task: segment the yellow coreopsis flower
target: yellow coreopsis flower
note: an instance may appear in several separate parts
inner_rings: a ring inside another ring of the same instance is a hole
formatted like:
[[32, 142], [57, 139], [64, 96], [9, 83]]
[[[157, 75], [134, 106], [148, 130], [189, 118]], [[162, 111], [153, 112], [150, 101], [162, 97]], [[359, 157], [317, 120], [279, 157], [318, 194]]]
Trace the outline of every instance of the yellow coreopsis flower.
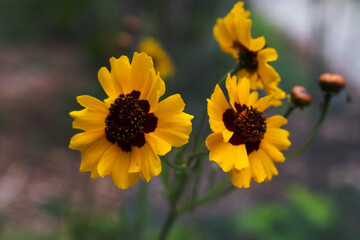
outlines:
[[288, 140], [289, 132], [279, 127], [287, 123], [287, 119], [279, 115], [268, 118], [262, 113], [272, 104], [272, 97], [268, 96], [258, 99], [258, 93], [255, 91], [250, 94], [250, 79], [244, 78], [238, 82], [236, 76], [231, 77], [229, 74], [226, 80], [226, 86], [230, 102], [230, 106], [218, 84], [208, 102], [208, 107], [209, 123], [213, 133], [206, 139], [206, 144], [210, 152], [209, 159], [216, 162], [226, 172], [230, 172], [231, 180], [234, 185], [239, 188], [249, 188], [251, 179], [259, 183], [265, 181], [271, 180], [273, 175], [278, 175], [277, 170], [273, 162], [283, 162], [285, 159], [280, 150], [285, 150], [289, 148], [291, 142]]
[[276, 50], [272, 48], [266, 48], [265, 43], [265, 37], [254, 38], [251, 37], [251, 29], [252, 21], [247, 17], [251, 14], [243, 9], [243, 2], [237, 2], [227, 16], [218, 19], [213, 31], [214, 36], [223, 51], [230, 54], [235, 58], [241, 69], [238, 73], [240, 78], [247, 76], [251, 81], [251, 88], [254, 90], [258, 88], [264, 89], [267, 94], [274, 96], [273, 105], [276, 106], [282, 105], [280, 99], [284, 99], [286, 95], [277, 85], [280, 81], [280, 76], [270, 64], [268, 63], [276, 60], [278, 56]]
[[104, 67], [100, 69], [98, 75], [99, 81], [109, 98], [102, 101], [87, 95], [80, 96], [76, 99], [85, 109], [69, 113], [74, 118], [73, 128], [84, 130], [84, 132], [74, 135], [70, 142], [70, 148], [81, 151], [81, 162], [80, 171], [91, 171], [91, 177], [94, 178], [111, 174], [114, 183], [118, 188], [125, 189], [135, 184], [138, 180], [139, 176], [144, 180], [148, 181], [161, 172], [161, 163], [158, 155], [164, 155], [170, 151], [173, 146], [178, 147], [187, 143], [192, 128], [191, 119], [194, 117], [183, 112], [185, 104], [179, 94], [173, 95], [159, 102], [159, 98], [165, 93], [165, 85], [160, 76], [156, 75], [151, 57], [143, 53], [135, 53], [131, 65], [127, 56], [123, 56], [118, 59], [110, 58], [111, 73]]
[[148, 37], [142, 40], [139, 45], [139, 50], [146, 53], [153, 58], [154, 64], [155, 69], [160, 72], [161, 76], [165, 78], [169, 77], [170, 76], [174, 73], [174, 67], [171, 59], [164, 49], [163, 48], [160, 43], [153, 38]]

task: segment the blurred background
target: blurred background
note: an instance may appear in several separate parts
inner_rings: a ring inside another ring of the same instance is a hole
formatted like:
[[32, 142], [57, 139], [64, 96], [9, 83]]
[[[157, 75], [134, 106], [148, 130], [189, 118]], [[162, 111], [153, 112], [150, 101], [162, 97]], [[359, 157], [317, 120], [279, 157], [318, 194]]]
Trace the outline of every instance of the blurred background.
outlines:
[[[131, 239], [138, 230], [134, 224], [137, 194], [140, 184], [125, 191], [116, 188], [109, 177], [91, 180], [88, 173], [79, 173], [80, 152], [68, 150], [69, 139], [78, 131], [71, 128], [70, 110], [81, 110], [75, 99], [78, 95], [87, 94], [103, 99], [105, 96], [97, 80], [97, 72], [100, 67], [109, 65], [109, 57], [127, 55], [131, 58], [141, 39], [151, 35], [160, 42], [174, 63], [175, 69], [173, 76], [166, 78], [169, 94], [181, 93], [187, 105], [185, 111], [195, 115], [194, 124], [195, 128], [215, 83], [235, 65], [232, 57], [222, 52], [212, 35], [212, 29], [218, 17], [224, 17], [236, 1], [202, 0], [131, 0], [77, 0], [28, 0], [1, 0], [0, 8], [0, 239], [11, 240], [24, 239], [85, 240]], [[277, 165], [280, 174], [270, 182], [259, 184], [253, 183], [250, 189], [237, 190], [223, 199], [203, 207], [179, 219], [177, 227], [172, 231], [170, 239], [360, 239], [360, 130], [359, 89], [360, 49], [359, 40], [360, 2], [356, 0], [247, 0], [245, 7], [250, 10], [253, 23], [252, 33], [254, 37], [265, 36], [268, 45], [278, 50], [279, 58], [273, 65], [282, 78], [280, 87], [289, 92], [294, 85], [305, 85], [313, 96], [313, 105], [303, 111], [297, 110], [290, 117], [287, 127], [291, 134], [292, 147], [288, 152], [293, 151], [305, 141], [319, 116], [319, 110], [323, 100], [316, 79], [322, 72], [336, 72], [343, 75], [347, 81], [347, 89], [333, 99], [328, 118], [312, 145], [301, 156]], [[144, 223], [142, 239], [155, 239], [167, 210], [159, 178], [153, 178], [149, 185], [149, 207]], [[286, 104], [275, 112], [285, 112]]]

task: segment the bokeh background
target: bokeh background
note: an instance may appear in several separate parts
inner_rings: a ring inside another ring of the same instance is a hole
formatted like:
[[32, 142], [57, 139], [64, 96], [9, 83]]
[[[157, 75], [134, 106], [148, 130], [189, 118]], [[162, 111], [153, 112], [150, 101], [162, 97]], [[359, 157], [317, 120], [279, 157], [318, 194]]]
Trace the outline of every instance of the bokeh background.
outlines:
[[[199, 113], [205, 108], [206, 100], [217, 81], [235, 65], [232, 56], [222, 53], [211, 33], [217, 18], [225, 16], [236, 1], [196, 0], [116, 0], [52, 0], [1, 0], [0, 8], [0, 239], [10, 240], [45, 239], [62, 240], [155, 239], [167, 210], [159, 178], [152, 179], [149, 185], [149, 207], [146, 215], [136, 210], [137, 195], [140, 184], [125, 191], [116, 188], [109, 177], [91, 180], [88, 173], [79, 173], [80, 153], [68, 149], [69, 140], [77, 131], [71, 128], [70, 111], [81, 109], [74, 97], [87, 94], [103, 99], [104, 95], [97, 80], [97, 71], [102, 66], [109, 67], [108, 58], [125, 54], [130, 57], [142, 37], [151, 36], [161, 42], [175, 64], [175, 75], [167, 80], [169, 93], [181, 93], [186, 103], [186, 111], [195, 115], [194, 128], [198, 127]], [[303, 155], [277, 165], [280, 174], [270, 182], [259, 184], [253, 183], [251, 189], [237, 190], [220, 201], [212, 203], [180, 218], [177, 226], [171, 233], [170, 239], [360, 239], [360, 131], [359, 88], [360, 50], [359, 39], [360, 3], [356, 0], [246, 0], [246, 8], [252, 10], [253, 36], [265, 36], [268, 45], [277, 49], [280, 58], [272, 64], [282, 77], [281, 87], [288, 92], [295, 85], [305, 85], [314, 97], [314, 104], [309, 108], [292, 114], [286, 127], [291, 133], [292, 151], [302, 144], [310, 133], [319, 115], [322, 97], [316, 83], [319, 74], [325, 72], [338, 72], [347, 79], [347, 89], [333, 99], [327, 120], [313, 143]], [[139, 229], [134, 223], [139, 217], [146, 227]], [[284, 106], [274, 112], [285, 111]]]

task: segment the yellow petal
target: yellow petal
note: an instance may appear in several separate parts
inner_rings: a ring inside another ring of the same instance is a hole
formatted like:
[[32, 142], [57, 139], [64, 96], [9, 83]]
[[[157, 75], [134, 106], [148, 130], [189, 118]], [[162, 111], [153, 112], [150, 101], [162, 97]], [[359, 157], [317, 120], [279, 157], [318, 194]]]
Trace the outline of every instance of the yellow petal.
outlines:
[[259, 112], [263, 112], [265, 110], [269, 107], [271, 106], [272, 102], [271, 103], [272, 97], [273, 96], [266, 96], [260, 99], [259, 100], [255, 105], [255, 107]]
[[80, 129], [85, 131], [92, 130], [101, 129], [105, 129], [106, 125], [105, 126], [105, 121], [107, 114], [103, 112], [98, 111], [94, 111], [87, 108], [79, 111], [74, 111], [70, 112], [70, 116], [75, 119], [74, 120], [72, 124], [72, 127], [76, 129]]
[[155, 111], [159, 98], [164, 94], [165, 90], [165, 83], [158, 74], [156, 77], [155, 71], [153, 67], [153, 62], [151, 57], [144, 53], [139, 53], [141, 54], [135, 52], [133, 58], [131, 66], [131, 71], [132, 89], [137, 90], [141, 92], [140, 99], [145, 99], [149, 101], [150, 107], [150, 111]]
[[161, 172], [161, 162], [159, 156], [153, 152], [153, 151], [149, 144], [145, 144], [142, 148], [134, 147], [134, 153], [135, 151], [137, 157], [141, 160], [141, 168], [142, 178], [148, 182], [151, 178], [160, 174]]
[[280, 150], [287, 150], [290, 146], [291, 144], [289, 140], [288, 141], [289, 133], [289, 132], [283, 129], [277, 128], [267, 128], [266, 132], [262, 141], [264, 141], [276, 147]]
[[183, 145], [187, 143], [189, 138], [189, 134], [191, 133], [192, 129], [191, 119], [194, 117], [183, 112], [182, 111], [185, 105], [179, 94], [171, 96], [160, 102], [155, 112], [154, 113], [158, 120], [157, 126], [153, 134], [169, 143], [173, 146], [178, 147]]
[[99, 176], [103, 177], [107, 175], [111, 174], [114, 164], [114, 163], [119, 157], [119, 152], [122, 151], [119, 146], [115, 143], [104, 153], [99, 162], [97, 168]]
[[239, 103], [239, 100], [237, 90], [237, 77], [235, 76], [231, 77], [229, 73], [228, 75], [225, 84], [227, 89], [230, 102], [231, 106], [234, 108], [235, 101], [237, 103]]
[[103, 155], [112, 145], [106, 138], [107, 137], [103, 136], [93, 144], [88, 147], [81, 152], [81, 162], [80, 169], [78, 169], [82, 172], [91, 171], [93, 176], [98, 176], [97, 171], [97, 166], [100, 160], [100, 159]]
[[88, 147], [103, 136], [104, 136], [105, 132], [104, 129], [98, 129], [96, 130], [92, 130], [76, 134], [71, 138], [69, 148], [75, 150], [81, 150], [87, 147]]
[[249, 11], [245, 11], [244, 6], [244, 2], [240, 1], [236, 3], [235, 3], [230, 13], [236, 15], [241, 15], [245, 17], [249, 17], [250, 13]]
[[225, 128], [222, 132], [222, 134], [224, 142], [228, 142], [231, 138], [233, 135], [235, 133], [228, 130]]
[[160, 155], [163, 156], [168, 153], [171, 149], [172, 147], [170, 143], [153, 133], [150, 133], [145, 135], [146, 142], [148, 142], [155, 153]]
[[248, 158], [246, 152], [245, 145], [235, 146], [228, 142], [224, 142], [221, 133], [214, 133], [210, 135], [206, 140], [206, 144], [210, 152], [209, 156], [209, 160], [217, 162], [219, 166], [223, 169], [224, 172], [227, 172], [235, 168], [240, 170], [249, 166]]
[[249, 19], [242, 16], [235, 16], [233, 21], [234, 21], [236, 36], [238, 41], [244, 46], [248, 49], [250, 48], [251, 36], [251, 29], [252, 21]]
[[208, 99], [208, 104], [207, 108], [209, 117], [209, 123], [212, 131], [215, 132], [221, 132], [225, 130], [226, 128], [223, 121], [223, 115], [226, 110], [230, 108], [231, 108], [226, 99], [221, 89], [217, 84], [214, 91], [214, 92], [211, 97], [211, 99]]
[[262, 149], [267, 153], [272, 160], [273, 161], [280, 162], [284, 162], [285, 160], [285, 159], [284, 155], [280, 152], [281, 151], [269, 143], [265, 141], [262, 141], [260, 147]]
[[288, 120], [284, 117], [280, 115], [275, 115], [271, 117], [269, 117], [266, 121], [267, 127], [274, 128], [278, 128], [284, 125], [285, 124], [287, 124]]
[[215, 39], [216, 39], [219, 44], [219, 45], [222, 50], [223, 51], [227, 53], [232, 53], [232, 51], [235, 51], [232, 48], [233, 41], [235, 40], [229, 33], [225, 25], [224, 20], [219, 18], [218, 20], [217, 18], [217, 22], [213, 29], [213, 34]]
[[238, 96], [239, 100], [241, 105], [244, 104], [248, 105], [248, 103], [250, 92], [250, 83], [249, 79], [245, 78], [243, 78], [239, 80], [238, 89], [237, 88]]
[[261, 161], [261, 155], [259, 155], [258, 151], [253, 151], [249, 156], [249, 157], [251, 164], [250, 164], [252, 172], [252, 178], [255, 182], [259, 183], [263, 182], [266, 178], [267, 175], [266, 175], [264, 167]]
[[131, 150], [131, 154], [130, 165], [128, 171], [130, 173], [140, 173], [141, 169], [141, 165], [143, 160], [141, 155], [139, 154], [138, 147], [132, 147]]
[[276, 61], [278, 57], [278, 55], [275, 49], [273, 48], [266, 48], [258, 52], [258, 60], [260, 61], [269, 62]]
[[151, 85], [148, 92], [144, 90], [141, 93], [140, 99], [145, 99], [149, 102], [150, 106], [150, 112], [154, 112], [156, 110], [159, 100], [159, 99], [165, 92], [165, 84], [164, 82], [159, 75], [157, 75]]
[[255, 39], [251, 39], [249, 49], [250, 51], [257, 52], [260, 50], [264, 48], [265, 44], [265, 38], [262, 36], [263, 37], [259, 37]]
[[233, 185], [238, 188], [250, 188], [250, 183], [252, 175], [251, 173], [251, 169], [249, 167], [240, 171], [236, 170], [235, 169], [230, 172], [230, 178]]
[[278, 84], [274, 82], [275, 83], [268, 84], [264, 84], [264, 89], [267, 94], [272, 96], [272, 105], [276, 107], [281, 105], [282, 103], [281, 99], [283, 99], [286, 97], [286, 93], [283, 91], [277, 86]]
[[88, 95], [81, 95], [76, 98], [79, 104], [84, 107], [88, 108], [91, 110], [98, 111], [102, 112], [106, 114], [108, 113], [108, 109], [105, 104], [105, 103], [95, 98]]
[[115, 99], [118, 97], [121, 91], [118, 85], [114, 85], [114, 80], [112, 76], [109, 72], [106, 67], [102, 67], [98, 72], [98, 79], [101, 85], [105, 92], [110, 98]]
[[117, 59], [113, 57], [110, 59], [111, 71], [111, 75], [113, 80], [113, 84], [117, 94], [117, 95], [116, 99], [121, 93], [126, 95], [127, 94], [131, 93], [133, 89], [132, 90], [131, 84], [132, 80], [130, 77], [130, 65], [128, 57], [123, 55], [118, 59]]
[[245, 145], [246, 144], [240, 144], [242, 145], [234, 146], [232, 147], [235, 161], [234, 166], [234, 168], [238, 170], [242, 170], [244, 168], [249, 166], [249, 163], [247, 151]]
[[253, 106], [253, 108], [258, 100], [258, 93], [259, 92], [255, 91], [251, 93], [248, 100], [248, 106]]
[[139, 176], [139, 173], [129, 173], [129, 169], [131, 158], [131, 157], [130, 153], [127, 153], [121, 150], [121, 148], [118, 148], [118, 152], [116, 160], [114, 162], [111, 174], [113, 182], [114, 182], [115, 186], [116, 186], [121, 189], [126, 189], [130, 186], [131, 186], [135, 185], [138, 180]]
[[258, 152], [258, 154], [260, 158], [265, 171], [266, 175], [265, 181], [270, 181], [274, 175], [277, 176], [278, 174], [278, 172], [273, 162], [266, 153], [261, 149], [259, 149]]

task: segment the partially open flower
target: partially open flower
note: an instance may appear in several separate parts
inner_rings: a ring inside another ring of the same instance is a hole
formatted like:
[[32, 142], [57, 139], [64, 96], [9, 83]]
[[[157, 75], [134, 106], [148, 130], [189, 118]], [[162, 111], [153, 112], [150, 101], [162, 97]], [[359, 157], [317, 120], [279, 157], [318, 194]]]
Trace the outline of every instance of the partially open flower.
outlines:
[[338, 93], [345, 87], [346, 83], [344, 79], [341, 75], [337, 74], [327, 73], [323, 73], [319, 78], [319, 84], [321, 88], [324, 92], [332, 94], [336, 94]]
[[265, 37], [252, 38], [251, 31], [252, 22], [249, 18], [250, 12], [243, 9], [244, 2], [237, 2], [232, 9], [224, 18], [218, 18], [216, 24], [213, 29], [214, 36], [223, 51], [232, 55], [236, 60], [240, 67], [238, 74], [239, 80], [246, 76], [250, 81], [250, 86], [252, 90], [260, 89], [264, 89], [267, 95], [271, 95], [273, 97], [272, 104], [275, 106], [279, 106], [283, 103], [280, 101], [286, 97], [286, 93], [279, 88], [278, 85], [281, 80], [280, 76], [276, 71], [269, 63], [277, 60], [278, 54], [274, 48], [266, 48]]
[[311, 104], [312, 102], [312, 97], [303, 86], [294, 86], [291, 91], [290, 95], [291, 101], [295, 106], [302, 108]]

